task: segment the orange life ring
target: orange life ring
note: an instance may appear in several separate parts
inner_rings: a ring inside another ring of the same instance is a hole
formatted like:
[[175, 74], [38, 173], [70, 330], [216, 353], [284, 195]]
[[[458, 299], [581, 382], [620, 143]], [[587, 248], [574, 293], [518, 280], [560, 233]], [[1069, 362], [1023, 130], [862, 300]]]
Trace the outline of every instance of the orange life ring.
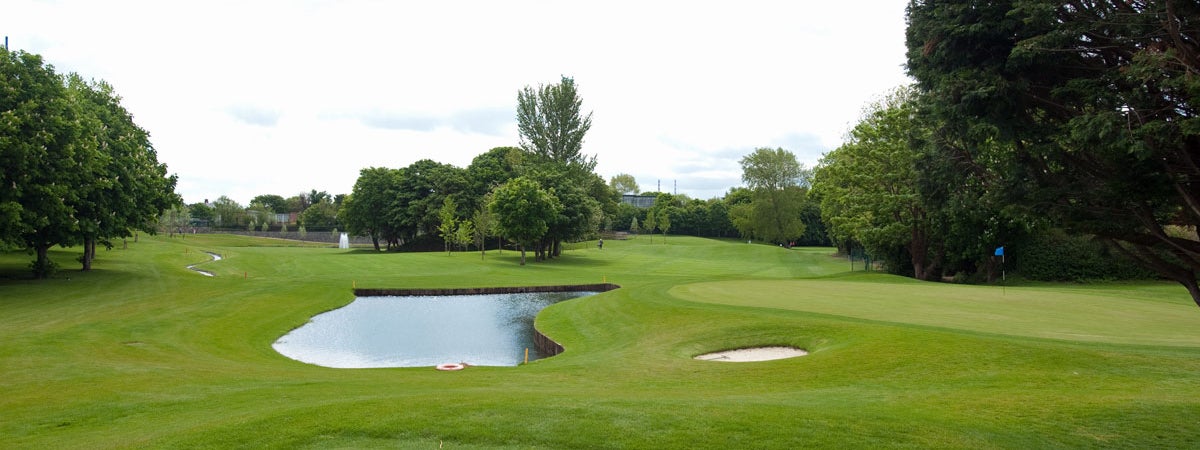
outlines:
[[440, 364], [436, 366], [436, 370], [447, 371], [452, 371], [461, 370], [467, 366], [461, 363], [443, 363], [445, 364]]

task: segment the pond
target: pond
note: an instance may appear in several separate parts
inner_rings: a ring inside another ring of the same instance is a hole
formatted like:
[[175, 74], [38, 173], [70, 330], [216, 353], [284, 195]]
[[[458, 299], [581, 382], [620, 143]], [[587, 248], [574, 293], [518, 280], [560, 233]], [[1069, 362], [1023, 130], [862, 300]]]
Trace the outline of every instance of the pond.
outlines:
[[433, 296], [385, 296], [359, 297], [347, 306], [314, 316], [308, 323], [283, 336], [272, 345], [276, 351], [292, 359], [325, 367], [344, 368], [417, 367], [461, 362], [482, 366], [517, 366], [523, 361], [527, 347], [530, 361], [540, 358], [534, 346], [534, 317], [545, 307], [561, 301], [595, 294], [596, 292], [541, 293]]

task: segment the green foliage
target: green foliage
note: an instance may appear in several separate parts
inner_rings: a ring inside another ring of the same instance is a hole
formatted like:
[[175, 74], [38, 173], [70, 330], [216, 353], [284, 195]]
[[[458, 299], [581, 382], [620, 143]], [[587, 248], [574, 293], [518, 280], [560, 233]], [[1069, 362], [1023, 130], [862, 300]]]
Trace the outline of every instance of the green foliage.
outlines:
[[476, 156], [465, 170], [465, 177], [467, 181], [467, 195], [459, 199], [462, 203], [461, 207], [466, 211], [475, 211], [486, 207], [486, 202], [482, 199], [496, 188], [516, 176], [524, 156], [522, 149], [514, 147], [495, 147], [486, 152]]
[[[1200, 102], [1200, 65], [1196, 43], [1200, 38], [1200, 6], [1193, 2], [1085, 2], [1051, 3], [1029, 0], [1002, 2], [911, 2], [908, 15], [908, 70], [930, 98], [929, 109], [945, 133], [963, 144], [960, 155], [986, 168], [1002, 167], [994, 175], [1008, 181], [1004, 187], [1010, 205], [1020, 205], [1031, 218], [1048, 220], [1074, 234], [1093, 235], [1112, 243], [1160, 274], [1184, 285], [1200, 305], [1197, 272], [1200, 268], [1200, 241], [1174, 237], [1164, 231], [1170, 225], [1200, 226], [1200, 193], [1192, 185], [1198, 173], [1194, 159], [1200, 150], [1200, 118], [1194, 106]], [[989, 151], [996, 145], [1004, 151]]]
[[491, 196], [489, 192], [482, 200], [472, 215], [474, 241], [476, 245], [480, 250], [482, 259], [486, 253], [486, 238], [494, 233], [496, 228], [496, 218], [489, 206], [491, 200]]
[[617, 194], [636, 194], [640, 189], [635, 179], [632, 175], [623, 173], [612, 176], [610, 179], [609, 185]]
[[284, 213], [289, 212], [287, 199], [279, 195], [269, 194], [265, 194], [254, 197], [251, 201], [251, 205], [257, 204], [265, 206], [266, 211], [273, 213]]
[[750, 154], [743, 157], [740, 162], [743, 170], [742, 180], [749, 186], [750, 198], [749, 202], [730, 209], [730, 220], [743, 237], [777, 243], [788, 243], [803, 235], [806, 225], [801, 219], [801, 212], [805, 203], [810, 174], [796, 159], [794, 154], [783, 149], [758, 148]]
[[458, 226], [456, 215], [457, 206], [452, 197], [448, 196], [443, 199], [443, 205], [438, 213], [439, 221], [438, 229], [439, 236], [443, 239], [446, 252], [450, 253], [451, 244], [457, 242], [458, 235], [456, 233]]
[[214, 212], [213, 208], [199, 202], [188, 206], [190, 215], [193, 219], [211, 222], [214, 218]]
[[655, 210], [651, 209], [652, 210], [647, 211], [645, 218], [642, 224], [642, 228], [653, 240], [653, 235], [658, 226], [658, 224]]
[[300, 217], [300, 221], [308, 229], [316, 231], [324, 230], [335, 229], [338, 224], [337, 220], [338, 214], [337, 207], [330, 200], [326, 199], [307, 207]]
[[495, 190], [489, 208], [496, 216], [496, 228], [501, 235], [519, 244], [521, 249], [521, 265], [525, 265], [525, 249], [533, 245], [545, 235], [549, 227], [562, 211], [563, 207], [554, 196], [543, 190], [536, 181], [523, 177], [518, 177], [506, 183]]
[[395, 224], [390, 220], [387, 212], [396, 196], [399, 172], [381, 166], [362, 169], [350, 195], [339, 212], [341, 221], [353, 236], [370, 236], [376, 251], [380, 250], [379, 240], [394, 237], [397, 233]]
[[[850, 132], [848, 142], [824, 156], [816, 172], [813, 188], [820, 200], [822, 221], [828, 226], [829, 236], [837, 243], [858, 242], [872, 255], [907, 255], [913, 276], [923, 280], [933, 278], [939, 269], [941, 252], [926, 198], [920, 195], [917, 160], [921, 154], [920, 143], [927, 141], [932, 127], [917, 113], [918, 91], [902, 86], [867, 108], [862, 119]], [[894, 273], [908, 272], [893, 261], [887, 268]]]
[[244, 208], [235, 201], [223, 195], [216, 200], [212, 204], [214, 227], [222, 227], [232, 229], [238, 227], [245, 221], [246, 214]]
[[43, 278], [52, 272], [53, 266], [48, 259], [47, 249], [56, 245], [71, 245], [79, 239], [80, 224], [73, 216], [73, 205], [85, 180], [95, 161], [94, 147], [81, 138], [81, 123], [77, 109], [72, 104], [62, 78], [37, 55], [0, 49], [0, 166], [0, 175], [0, 240], [35, 250], [37, 259], [32, 267], [35, 277]]
[[581, 115], [582, 100], [579, 96], [573, 79], [563, 75], [559, 83], [539, 86], [536, 90], [528, 86], [519, 91], [517, 117], [521, 146], [526, 152], [544, 161], [552, 161], [585, 172], [592, 172], [596, 164], [595, 157], [586, 157], [581, 152], [584, 137], [591, 124], [591, 112], [585, 116]]
[[468, 246], [473, 242], [476, 233], [473, 220], [467, 219], [459, 222], [454, 234], [454, 238], [453, 240], [456, 246], [460, 248], [460, 250], [466, 251]]
[[1024, 244], [1007, 249], [1007, 257], [1013, 270], [1026, 279], [1046, 281], [1071, 281], [1075, 282], [1105, 280], [1146, 279], [1154, 278], [1154, 273], [1121, 254], [1113, 252], [1110, 248], [1094, 238], [1083, 236], [1072, 236], [1059, 229], [1051, 229], [1034, 235]]

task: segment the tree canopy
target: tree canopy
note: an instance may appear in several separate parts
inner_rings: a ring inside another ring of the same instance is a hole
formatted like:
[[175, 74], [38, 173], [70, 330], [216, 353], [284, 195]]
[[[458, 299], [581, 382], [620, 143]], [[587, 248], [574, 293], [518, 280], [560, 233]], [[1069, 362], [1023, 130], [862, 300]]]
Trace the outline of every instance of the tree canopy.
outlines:
[[638, 193], [640, 189], [636, 180], [632, 175], [625, 173], [620, 173], [610, 178], [609, 186], [616, 192], [619, 194], [634, 194]]
[[555, 197], [543, 189], [536, 181], [523, 177], [519, 177], [509, 181], [495, 190], [489, 208], [496, 218], [495, 225], [500, 234], [518, 243], [521, 253], [521, 265], [525, 264], [527, 247], [533, 245], [543, 237], [551, 224], [562, 210], [562, 206]]
[[[1200, 76], [1200, 4], [1175, 1], [1143, 2], [1110, 1], [1053, 3], [1027, 0], [982, 3], [969, 1], [911, 2], [908, 9], [908, 71], [930, 97], [930, 109], [946, 134], [964, 143], [962, 155], [980, 168], [1003, 166], [1009, 185], [1010, 202], [1028, 208], [1031, 214], [1048, 218], [1075, 232], [1095, 235], [1165, 276], [1184, 285], [1200, 305], [1196, 271], [1200, 269], [1200, 242], [1193, 231], [1200, 222], [1200, 149]], [[997, 145], [1004, 151], [989, 151]]]
[[742, 179], [750, 189], [753, 198], [749, 203], [729, 209], [732, 221], [743, 236], [778, 243], [788, 243], [804, 234], [805, 224], [801, 219], [801, 211], [805, 203], [810, 174], [797, 160], [794, 154], [781, 148], [759, 148], [739, 160], [743, 170]]
[[540, 158], [579, 168], [584, 172], [590, 172], [595, 168], [596, 161], [594, 156], [589, 158], [581, 153], [584, 137], [591, 125], [591, 113], [582, 116], [582, 100], [579, 96], [573, 78], [563, 76], [559, 83], [539, 86], [536, 90], [528, 86], [519, 91], [517, 117], [521, 146], [527, 152]]
[[48, 259], [47, 250], [54, 245], [69, 246], [83, 243], [82, 269], [90, 270], [98, 242], [108, 245], [111, 238], [130, 236], [134, 230], [155, 232], [155, 223], [161, 212], [181, 202], [174, 192], [176, 177], [167, 175], [166, 166], [158, 162], [147, 132], [136, 125], [111, 86], [102, 81], [87, 82], [79, 75], [60, 76], [37, 55], [0, 49], [0, 162], [3, 166], [0, 195], [0, 242], [29, 248], [37, 255], [32, 267], [35, 277], [46, 277], [57, 267]]

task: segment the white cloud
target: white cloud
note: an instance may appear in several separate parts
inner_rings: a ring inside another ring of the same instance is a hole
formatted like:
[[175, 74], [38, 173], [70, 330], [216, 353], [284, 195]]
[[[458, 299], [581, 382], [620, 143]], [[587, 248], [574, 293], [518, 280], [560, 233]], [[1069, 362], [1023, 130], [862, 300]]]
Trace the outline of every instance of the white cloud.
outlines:
[[904, 74], [904, 1], [824, 2], [596, 2], [580, 4], [545, 2], [220, 1], [185, 4], [173, 2], [15, 1], [7, 2], [0, 26], [13, 48], [38, 53], [61, 71], [73, 71], [112, 83], [139, 124], [150, 131], [161, 161], [180, 176], [179, 191], [189, 203], [226, 194], [243, 203], [258, 194], [290, 195], [311, 189], [348, 193], [361, 168], [375, 166], [402, 167], [424, 157], [465, 167], [474, 156], [496, 146], [518, 144], [515, 122], [516, 92], [524, 86], [556, 82], [561, 75], [575, 77], [586, 109], [595, 113], [583, 152], [597, 155], [601, 176], [630, 172], [646, 190], [661, 180], [666, 191], [678, 180], [679, 190], [700, 199], [720, 195], [741, 181], [737, 159], [757, 147], [785, 147], [811, 167], [824, 152], [836, 147], [864, 104], [877, 94], [908, 81]]

